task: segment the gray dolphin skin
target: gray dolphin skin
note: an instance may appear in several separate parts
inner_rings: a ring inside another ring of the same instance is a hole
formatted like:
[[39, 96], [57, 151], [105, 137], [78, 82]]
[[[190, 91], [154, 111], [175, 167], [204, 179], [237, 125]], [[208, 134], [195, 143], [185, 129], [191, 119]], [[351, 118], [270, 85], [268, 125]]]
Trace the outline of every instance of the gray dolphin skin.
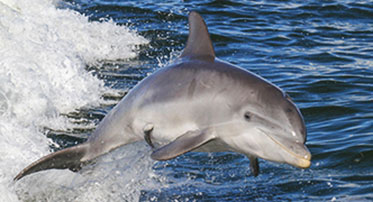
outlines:
[[308, 168], [311, 163], [311, 155], [305, 145], [306, 137], [306, 128], [301, 113], [287, 94], [277, 87], [259, 76], [246, 70], [216, 58], [213, 46], [205, 22], [197, 12], [190, 12], [189, 17], [189, 37], [185, 48], [180, 57], [175, 60], [171, 65], [160, 69], [137, 84], [106, 116], [100, 123], [94, 132], [85, 143], [55, 152], [43, 157], [22, 170], [13, 180], [18, 180], [27, 175], [36, 172], [49, 169], [68, 169], [76, 171], [96, 158], [121, 146], [142, 140], [146, 141], [153, 149], [152, 158], [156, 160], [169, 160], [190, 151], [213, 152], [231, 151], [246, 155], [250, 160], [250, 167], [254, 176], [258, 176], [259, 170], [258, 157], [270, 161], [289, 164], [301, 168]]

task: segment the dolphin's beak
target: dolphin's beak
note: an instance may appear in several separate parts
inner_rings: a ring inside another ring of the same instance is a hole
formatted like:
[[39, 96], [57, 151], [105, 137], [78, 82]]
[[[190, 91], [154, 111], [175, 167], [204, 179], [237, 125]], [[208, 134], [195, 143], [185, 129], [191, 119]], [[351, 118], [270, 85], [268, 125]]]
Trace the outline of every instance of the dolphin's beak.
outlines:
[[310, 167], [311, 163], [310, 158], [308, 159], [303, 159], [299, 158], [298, 161], [298, 165], [296, 166], [302, 168], [306, 168]]
[[273, 136], [266, 133], [263, 133], [277, 145], [281, 148], [281, 154], [282, 152], [285, 160], [285, 162], [296, 167], [302, 168], [306, 168], [310, 167], [311, 163], [311, 154], [307, 147], [302, 143], [298, 142], [295, 141], [295, 142], [287, 138], [283, 138], [279, 136]]

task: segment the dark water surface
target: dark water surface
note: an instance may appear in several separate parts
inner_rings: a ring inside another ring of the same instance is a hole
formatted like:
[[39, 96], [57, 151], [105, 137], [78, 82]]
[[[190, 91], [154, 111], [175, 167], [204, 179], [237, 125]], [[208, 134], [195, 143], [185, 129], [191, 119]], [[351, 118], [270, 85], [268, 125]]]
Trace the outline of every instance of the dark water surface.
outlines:
[[[311, 168], [304, 170], [260, 160], [261, 174], [256, 178], [251, 175], [249, 167], [249, 160], [242, 155], [231, 153], [190, 153], [167, 162], [156, 162], [153, 167], [154, 172], [167, 177], [160, 188], [141, 191], [140, 201], [191, 201], [195, 200], [220, 201], [276, 201], [373, 200], [373, 3], [369, 1], [229, 1], [166, 1], [162, 2], [144, 1], [76, 0], [67, 2], [64, 6], [90, 16], [91, 21], [99, 21], [111, 19], [119, 24], [127, 25], [137, 30], [139, 34], [150, 40], [150, 44], [141, 48], [139, 57], [122, 63], [118, 68], [110, 68], [113, 63], [109, 62], [100, 67], [91, 66], [86, 68], [94, 71], [107, 85], [117, 89], [125, 89], [133, 87], [136, 83], [180, 53], [186, 41], [188, 32], [187, 17], [190, 10], [198, 11], [205, 18], [218, 57], [256, 73], [267, 79], [289, 93], [304, 116], [308, 132], [307, 145], [313, 155]], [[112, 106], [104, 106], [100, 108], [82, 112], [75, 116], [92, 116], [100, 120]], [[54, 139], [64, 146], [68, 146], [73, 139]], [[107, 99], [119, 100], [119, 98], [108, 97]]]

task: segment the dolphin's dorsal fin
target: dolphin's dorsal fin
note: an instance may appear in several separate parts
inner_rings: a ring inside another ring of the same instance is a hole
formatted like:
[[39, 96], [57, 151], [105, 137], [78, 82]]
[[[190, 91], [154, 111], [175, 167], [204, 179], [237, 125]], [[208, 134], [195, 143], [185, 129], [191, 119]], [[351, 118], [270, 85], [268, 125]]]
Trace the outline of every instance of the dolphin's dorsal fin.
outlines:
[[214, 59], [215, 57], [215, 52], [209, 35], [207, 27], [202, 17], [196, 12], [192, 11], [189, 15], [189, 34], [186, 46], [183, 52], [180, 57], [194, 57]]

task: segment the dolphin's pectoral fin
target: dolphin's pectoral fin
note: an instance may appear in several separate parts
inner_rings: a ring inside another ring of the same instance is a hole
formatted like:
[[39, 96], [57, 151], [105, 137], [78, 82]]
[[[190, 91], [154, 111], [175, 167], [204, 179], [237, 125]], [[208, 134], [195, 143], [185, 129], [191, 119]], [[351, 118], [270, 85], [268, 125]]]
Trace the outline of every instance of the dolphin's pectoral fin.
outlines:
[[250, 161], [250, 169], [252, 173], [255, 176], [253, 177], [257, 177], [259, 174], [259, 165], [258, 158], [252, 156], [248, 156], [248, 157]]
[[185, 153], [193, 150], [201, 146], [214, 139], [215, 138], [212, 134], [207, 132], [208, 131], [195, 130], [197, 131], [189, 131], [184, 134], [180, 136], [175, 140], [168, 144], [158, 149], [152, 153], [151, 157], [156, 160], [168, 160], [176, 157]]
[[68, 167], [69, 170], [73, 172], [77, 172], [81, 170], [83, 165], [81, 162], [80, 164], [69, 166], [71, 167]]
[[143, 130], [144, 134], [144, 138], [148, 145], [150, 145], [153, 149], [154, 147], [154, 146], [151, 139], [151, 134], [154, 128], [155, 127], [151, 124], [147, 124], [144, 128]]
[[146, 131], [144, 137], [144, 138], [148, 145], [152, 147], [153, 149], [154, 147], [154, 146], [151, 140], [150, 134], [151, 136], [151, 131]]
[[21, 171], [13, 180], [18, 180], [27, 175], [40, 171], [50, 169], [65, 169], [67, 168], [75, 172], [81, 169], [82, 163], [80, 160], [85, 154], [87, 150], [87, 144], [79, 145], [61, 150], [50, 154], [41, 158], [30, 165]]

